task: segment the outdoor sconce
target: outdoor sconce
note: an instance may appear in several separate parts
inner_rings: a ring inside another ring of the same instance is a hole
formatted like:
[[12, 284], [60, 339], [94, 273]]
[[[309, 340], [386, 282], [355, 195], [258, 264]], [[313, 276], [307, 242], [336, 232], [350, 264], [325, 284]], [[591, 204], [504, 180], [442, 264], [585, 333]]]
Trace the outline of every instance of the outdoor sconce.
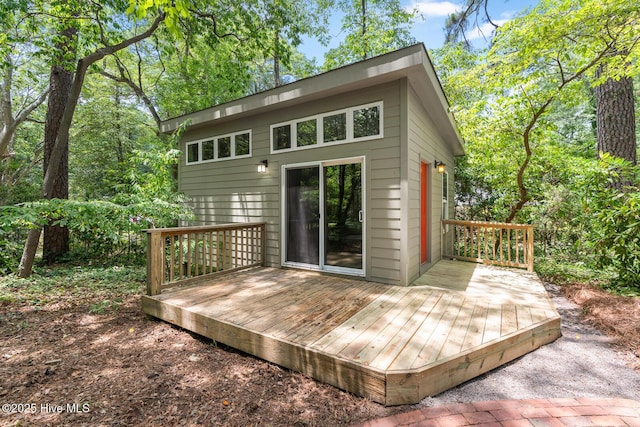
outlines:
[[442, 162], [435, 160], [434, 166], [440, 174], [444, 174], [446, 165]]
[[258, 164], [257, 165], [257, 172], [263, 174], [267, 172], [268, 164], [268, 160], [263, 160]]

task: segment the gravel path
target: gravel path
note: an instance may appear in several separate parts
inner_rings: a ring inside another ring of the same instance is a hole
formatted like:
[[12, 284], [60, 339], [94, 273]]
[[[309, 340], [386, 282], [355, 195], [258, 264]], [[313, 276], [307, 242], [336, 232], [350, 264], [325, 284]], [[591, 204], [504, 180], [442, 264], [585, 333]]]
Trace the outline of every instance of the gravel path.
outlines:
[[610, 339], [599, 331], [581, 321], [580, 307], [561, 296], [558, 288], [553, 285], [545, 285], [562, 319], [562, 337], [555, 341], [506, 365], [434, 397], [424, 399], [419, 406], [437, 406], [453, 402], [472, 402], [493, 400], [582, 397], [597, 398], [611, 397], [632, 399], [640, 402], [640, 373], [627, 366], [622, 356], [611, 348]]

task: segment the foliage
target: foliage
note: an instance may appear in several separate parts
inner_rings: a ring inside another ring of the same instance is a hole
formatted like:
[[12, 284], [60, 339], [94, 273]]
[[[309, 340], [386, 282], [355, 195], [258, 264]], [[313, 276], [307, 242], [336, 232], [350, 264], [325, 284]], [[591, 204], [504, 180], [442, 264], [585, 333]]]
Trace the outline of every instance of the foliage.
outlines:
[[[280, 63], [279, 70], [280, 84], [285, 84], [314, 75], [318, 73], [318, 68], [313, 60], [308, 59], [296, 49], [292, 48], [287, 63]], [[251, 78], [249, 84], [248, 93], [256, 93], [270, 89], [274, 87], [274, 58], [263, 58], [265, 59], [256, 58], [255, 62], [250, 65], [250, 72]]]
[[[116, 235], [123, 230], [123, 223], [104, 210], [103, 199], [108, 198], [114, 206], [142, 206], [181, 203], [181, 197], [176, 194], [175, 172], [179, 154], [175, 139], [160, 134], [140, 107], [143, 101], [158, 125], [160, 121], [157, 110], [174, 115], [206, 107], [263, 88], [250, 86], [257, 69], [267, 77], [266, 65], [273, 56], [274, 74], [279, 63], [295, 78], [315, 68], [302, 59], [292, 65], [289, 59], [302, 34], [320, 34], [320, 27], [326, 20], [314, 7], [299, 0], [252, 0], [241, 3], [230, 1], [215, 4], [202, 0], [164, 1], [109, 0], [98, 3], [70, 0], [64, 2], [41, 0], [34, 1], [16, 0], [0, 5], [0, 21], [3, 31], [0, 42], [3, 64], [12, 63], [15, 78], [12, 87], [18, 95], [30, 95], [30, 82], [46, 86], [46, 73], [53, 60], [75, 73], [71, 95], [51, 158], [45, 181], [35, 172], [41, 161], [38, 146], [41, 140], [43, 120], [22, 126], [14, 143], [15, 154], [2, 164], [2, 178], [11, 170], [14, 188], [2, 187], [2, 204], [18, 204], [50, 192], [58, 161], [69, 142], [71, 161], [71, 196], [77, 199], [98, 199], [96, 203], [77, 201], [78, 206], [51, 207], [63, 211], [39, 215], [58, 224], [72, 227], [73, 236], [94, 253], [115, 251]], [[25, 249], [21, 270], [28, 276], [37, 245], [36, 229], [31, 230]], [[23, 229], [8, 230], [4, 227], [2, 237], [7, 252], [3, 252], [3, 263], [14, 256], [14, 240]], [[105, 222], [85, 228], [77, 212], [94, 210], [93, 214], [114, 220], [111, 227]], [[15, 67], [38, 59], [38, 71]], [[110, 74], [110, 83], [95, 78], [95, 73]], [[36, 209], [35, 204], [15, 207], [25, 212]], [[114, 84], [114, 80], [128, 85], [134, 94]], [[61, 33], [69, 28], [73, 34], [66, 38]], [[23, 130], [34, 130], [22, 139]]]
[[[222, 40], [215, 46], [210, 46], [200, 38], [195, 37], [187, 51], [185, 46], [177, 42], [175, 47], [168, 47], [164, 50], [172, 56], [165, 56], [164, 68], [162, 76], [151, 90], [155, 91], [161, 115], [165, 117], [174, 117], [207, 108], [213, 105], [243, 96], [247, 93], [250, 80], [250, 75], [245, 62], [236, 60], [230, 60], [234, 53], [236, 40]], [[147, 75], [154, 65], [145, 70]]]
[[[68, 227], [72, 235], [79, 243], [83, 249], [85, 259], [124, 253], [135, 255], [143, 252], [145, 239], [142, 233], [143, 229], [173, 225], [177, 219], [190, 219], [190, 211], [181, 203], [170, 203], [159, 199], [142, 201], [126, 205], [103, 201], [83, 201], [52, 199], [26, 203], [14, 206], [0, 206], [0, 235], [9, 237], [19, 230], [34, 228], [49, 224]], [[4, 271], [16, 265], [0, 265]], [[5, 238], [8, 249], [12, 248], [10, 242]]]
[[546, 256], [540, 256], [536, 258], [535, 265], [536, 273], [545, 281], [564, 286], [576, 283], [595, 286], [600, 286], [610, 281], [615, 278], [615, 272], [610, 269], [599, 268], [592, 264], [576, 260], [571, 254], [569, 256], [561, 251], [556, 251]]
[[114, 259], [104, 264], [96, 265], [85, 263], [59, 265], [52, 268], [36, 268], [34, 274], [28, 279], [21, 279], [13, 275], [0, 277], [0, 303], [23, 303], [37, 306], [55, 302], [62, 302], [77, 304], [87, 301], [98, 301], [90, 307], [90, 311], [99, 312], [116, 308], [124, 296], [137, 294], [141, 293], [144, 285], [146, 272], [143, 265], [136, 265], [132, 266], [127, 259], [123, 265], [123, 260]]
[[[598, 267], [611, 267], [617, 272], [617, 276], [610, 284], [619, 292], [631, 291], [640, 293], [640, 191], [640, 168], [620, 159], [604, 154], [597, 167], [587, 178], [585, 184], [584, 205], [586, 220], [591, 219], [588, 237], [597, 258]], [[619, 191], [613, 183], [621, 178], [630, 186]]]
[[[154, 101], [163, 116], [173, 117], [193, 112], [303, 77], [315, 71], [315, 67], [295, 50], [304, 35], [316, 36], [325, 39], [323, 31], [327, 22], [327, 12], [316, 6], [316, 2], [304, 2], [300, 0], [250, 0], [241, 4], [232, 1], [220, 2], [214, 6], [205, 1], [191, 0], [181, 2], [189, 19], [180, 18], [180, 24], [176, 31], [161, 31], [154, 40], [139, 45], [136, 60], [131, 61], [121, 58], [129, 70], [142, 69], [145, 91]], [[135, 8], [142, 9], [161, 6], [163, 1], [138, 2]], [[127, 73], [135, 77], [136, 71]]]
[[[629, 51], [629, 57], [637, 55], [639, 50], [637, 43], [639, 27], [638, 10], [627, 3], [615, 0], [575, 2], [566, 0], [543, 0], [534, 9], [510, 21], [498, 30], [490, 50], [477, 52], [470, 51], [463, 45], [448, 46], [434, 55], [443, 79], [445, 90], [452, 102], [461, 132], [467, 143], [467, 164], [471, 169], [467, 176], [480, 177], [482, 187], [492, 189], [492, 213], [496, 219], [527, 220], [526, 208], [543, 200], [545, 179], [554, 182], [549, 169], [565, 170], [569, 159], [592, 140], [588, 118], [583, 114], [591, 96], [584, 81], [596, 85], [595, 72], [600, 65], [607, 63], [610, 77], [636, 73], [635, 65], [615, 59], [613, 44]], [[580, 147], [574, 146], [578, 139], [569, 132], [568, 121], [588, 131], [581, 133]], [[559, 121], [564, 109], [577, 115], [572, 118], [566, 113], [565, 125]], [[569, 177], [569, 173], [561, 172], [560, 177]]]
[[338, 47], [329, 50], [325, 55], [324, 69], [329, 70], [417, 43], [410, 33], [411, 24], [416, 12], [411, 12], [404, 9], [398, 0], [335, 0], [331, 5], [335, 5], [344, 15], [342, 22], [342, 32], [345, 33], [344, 40]]
[[[25, 122], [16, 130], [14, 139], [11, 148], [13, 155], [0, 160], [0, 205], [7, 205], [34, 200], [40, 197], [40, 189], [42, 184], [43, 136], [43, 128], [39, 124], [31, 122]], [[41, 120], [41, 114], [31, 116], [31, 120]]]
[[71, 130], [69, 151], [70, 159], [69, 175], [71, 198], [83, 200], [100, 199], [116, 195], [132, 171], [136, 169], [134, 153], [143, 152], [150, 157], [158, 151], [165, 148], [163, 143], [157, 135], [148, 114], [140, 110], [137, 99], [122, 86], [96, 75], [90, 75], [86, 80], [83, 99], [77, 109], [74, 126]]
[[[636, 191], [616, 194], [607, 181], [617, 169], [598, 164], [596, 151], [594, 86], [605, 79], [638, 74], [640, 23], [639, 10], [627, 2], [617, 0], [576, 2], [564, 0], [541, 0], [537, 6], [500, 27], [487, 50], [471, 50], [467, 44], [449, 44], [432, 55], [466, 143], [466, 157], [457, 161], [456, 167], [458, 214], [464, 218], [486, 220], [513, 220], [536, 224], [537, 250], [546, 266], [562, 275], [566, 267], [582, 269], [585, 276], [601, 270], [601, 283], [613, 283], [620, 290], [638, 281], [633, 253], [640, 253], [632, 241], [639, 233], [635, 225]], [[607, 77], [595, 73], [605, 64]], [[623, 49], [628, 56], [622, 61], [617, 49]], [[467, 3], [482, 4], [474, 0]]]
[[40, 107], [45, 100], [49, 89], [48, 68], [46, 62], [36, 48], [37, 42], [41, 36], [33, 31], [28, 21], [24, 19], [24, 10], [26, 2], [14, 1], [0, 5], [0, 204], [11, 203], [15, 200], [27, 200], [39, 195], [38, 182], [34, 180], [32, 172], [39, 166], [42, 160], [42, 125], [44, 108]]

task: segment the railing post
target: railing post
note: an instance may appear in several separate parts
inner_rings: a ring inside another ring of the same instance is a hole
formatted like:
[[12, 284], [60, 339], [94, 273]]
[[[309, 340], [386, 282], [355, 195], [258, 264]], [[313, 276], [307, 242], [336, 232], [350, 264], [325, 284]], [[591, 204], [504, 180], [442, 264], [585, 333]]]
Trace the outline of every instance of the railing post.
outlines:
[[164, 241], [162, 233], [151, 230], [147, 230], [147, 286], [146, 293], [151, 296], [160, 294], [164, 273]]
[[528, 256], [527, 269], [530, 273], [534, 271], [534, 227], [530, 225], [527, 229], [527, 250]]
[[261, 266], [266, 266], [266, 224], [262, 223], [260, 227], [261, 239], [260, 246], [261, 244]]

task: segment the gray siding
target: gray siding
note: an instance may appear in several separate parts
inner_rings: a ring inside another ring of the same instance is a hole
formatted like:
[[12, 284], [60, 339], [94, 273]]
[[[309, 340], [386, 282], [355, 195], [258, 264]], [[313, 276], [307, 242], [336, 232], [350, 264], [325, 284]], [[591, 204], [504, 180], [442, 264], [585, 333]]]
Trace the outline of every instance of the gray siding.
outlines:
[[[252, 157], [185, 166], [184, 154], [179, 169], [179, 189], [190, 197], [197, 218], [195, 224], [208, 224], [238, 222], [267, 222], [267, 264], [274, 266], [280, 266], [281, 180], [281, 166], [290, 164], [365, 156], [366, 256], [366, 276], [368, 280], [389, 283], [400, 283], [400, 217], [401, 205], [400, 182], [400, 82], [396, 81], [330, 97], [290, 108], [274, 110], [233, 121], [224, 121], [214, 126], [189, 129], [183, 137], [181, 147], [184, 153], [186, 142], [248, 129], [252, 130]], [[373, 102], [384, 101], [384, 138], [290, 152], [270, 154], [270, 125], [294, 119]], [[268, 174], [256, 173], [256, 166], [263, 158], [269, 161]]]
[[428, 170], [430, 181], [430, 229], [428, 233], [431, 250], [431, 262], [434, 263], [441, 258], [442, 231], [441, 226], [442, 196], [442, 177], [433, 166], [435, 160], [444, 162], [449, 176], [449, 217], [453, 219], [454, 165], [454, 159], [453, 154], [439, 133], [434, 123], [421, 103], [416, 92], [409, 87], [408, 102], [408, 187], [408, 237], [407, 241], [408, 253], [408, 283], [420, 276], [420, 165], [423, 160], [431, 166]]

